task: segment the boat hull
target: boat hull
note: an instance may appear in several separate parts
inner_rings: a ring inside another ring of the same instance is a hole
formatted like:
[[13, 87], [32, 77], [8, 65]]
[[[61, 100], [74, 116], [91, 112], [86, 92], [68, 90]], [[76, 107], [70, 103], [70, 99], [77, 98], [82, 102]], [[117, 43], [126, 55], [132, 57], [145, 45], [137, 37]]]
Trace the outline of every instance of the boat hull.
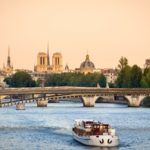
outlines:
[[92, 146], [107, 147], [115, 147], [119, 145], [119, 140], [118, 136], [105, 135], [93, 136], [79, 136], [75, 133], [73, 131], [73, 136], [75, 140], [85, 145]]

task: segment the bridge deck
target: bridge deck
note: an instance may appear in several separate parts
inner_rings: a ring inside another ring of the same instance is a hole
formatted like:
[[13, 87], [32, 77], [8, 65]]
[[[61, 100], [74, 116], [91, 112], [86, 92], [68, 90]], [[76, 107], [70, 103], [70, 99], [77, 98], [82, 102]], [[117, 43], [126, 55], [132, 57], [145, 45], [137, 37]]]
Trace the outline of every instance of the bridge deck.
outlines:
[[41, 88], [12, 88], [0, 89], [0, 95], [12, 95], [35, 94], [103, 94], [124, 95], [131, 95], [135, 94], [139, 95], [149, 95], [150, 93], [150, 88], [99, 88], [91, 87], [93, 88], [81, 87], [45, 87]]
[[[135, 95], [140, 96], [138, 95], [150, 96], [150, 88], [105, 88], [87, 87], [45, 87], [41, 88], [10, 88], [0, 89], [0, 96], [2, 96], [7, 95], [5, 96], [10, 96], [10, 100], [4, 101], [6, 100], [0, 100], [0, 105], [1, 107], [5, 105], [13, 105], [19, 102], [31, 102], [40, 98], [45, 97], [45, 98], [48, 97], [51, 99], [62, 99], [75, 97], [90, 96], [118, 96]], [[16, 96], [21, 99], [15, 100], [11, 99], [13, 98], [11, 97]], [[34, 96], [37, 95], [38, 95], [38, 97]], [[27, 97], [28, 96], [30, 97]]]

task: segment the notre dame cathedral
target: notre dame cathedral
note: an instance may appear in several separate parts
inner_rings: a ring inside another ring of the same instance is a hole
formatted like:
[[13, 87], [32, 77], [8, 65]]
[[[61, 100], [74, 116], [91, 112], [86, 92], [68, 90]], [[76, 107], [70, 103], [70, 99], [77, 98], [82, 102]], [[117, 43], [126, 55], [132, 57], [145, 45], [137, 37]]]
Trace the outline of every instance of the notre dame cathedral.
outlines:
[[49, 44], [47, 47], [47, 53], [43, 52], [39, 52], [37, 56], [37, 64], [38, 65], [34, 66], [34, 70], [35, 72], [44, 73], [61, 73], [63, 71], [62, 58], [62, 54], [58, 52], [54, 53], [52, 57], [52, 65], [50, 62], [49, 48]]

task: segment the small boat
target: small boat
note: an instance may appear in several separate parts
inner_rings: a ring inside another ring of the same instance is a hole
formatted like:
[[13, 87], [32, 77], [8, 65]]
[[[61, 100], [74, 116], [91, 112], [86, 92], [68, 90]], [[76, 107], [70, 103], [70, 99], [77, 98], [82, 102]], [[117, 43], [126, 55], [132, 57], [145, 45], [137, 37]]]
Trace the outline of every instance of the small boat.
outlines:
[[108, 147], [114, 147], [119, 145], [119, 139], [117, 135], [116, 134], [115, 129], [111, 128], [110, 125], [101, 123], [101, 122], [90, 120], [75, 120], [74, 127], [72, 129], [73, 134], [73, 138], [77, 141], [85, 145], [91, 146]]

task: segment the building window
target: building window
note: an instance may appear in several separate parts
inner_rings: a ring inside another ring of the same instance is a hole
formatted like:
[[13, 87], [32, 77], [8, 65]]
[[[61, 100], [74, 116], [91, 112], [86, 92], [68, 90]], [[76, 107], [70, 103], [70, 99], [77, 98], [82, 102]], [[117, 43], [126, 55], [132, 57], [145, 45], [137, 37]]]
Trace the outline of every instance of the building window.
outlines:
[[40, 65], [42, 65], [42, 57], [40, 57]]
[[45, 60], [43, 56], [43, 66], [45, 64]]
[[59, 64], [59, 57], [58, 59], [58, 66]]

